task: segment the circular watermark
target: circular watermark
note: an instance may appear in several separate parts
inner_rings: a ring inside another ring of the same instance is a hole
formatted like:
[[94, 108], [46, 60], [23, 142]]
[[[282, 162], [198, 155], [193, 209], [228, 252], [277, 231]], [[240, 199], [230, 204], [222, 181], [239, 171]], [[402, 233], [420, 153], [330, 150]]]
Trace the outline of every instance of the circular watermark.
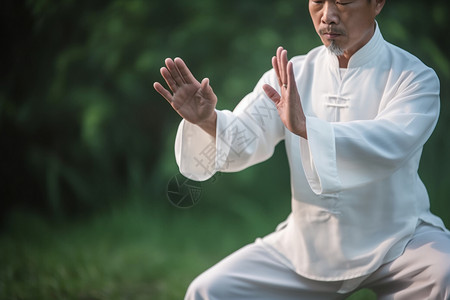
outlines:
[[201, 197], [202, 191], [201, 183], [196, 181], [191, 180], [187, 178], [180, 174], [176, 174], [168, 183], [167, 188], [167, 196], [171, 204], [176, 207], [185, 209], [190, 208], [196, 205], [199, 201]]

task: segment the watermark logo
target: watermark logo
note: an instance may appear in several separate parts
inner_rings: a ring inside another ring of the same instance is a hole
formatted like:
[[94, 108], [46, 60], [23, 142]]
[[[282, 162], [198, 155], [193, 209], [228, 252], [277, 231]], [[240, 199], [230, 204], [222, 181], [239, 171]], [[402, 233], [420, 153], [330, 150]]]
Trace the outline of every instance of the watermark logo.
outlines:
[[229, 146], [231, 150], [237, 154], [238, 156], [257, 139], [257, 135], [238, 117], [237, 117], [222, 131], [219, 137], [223, 142]]
[[269, 123], [273, 119], [278, 118], [278, 112], [274, 104], [264, 99], [263, 96], [255, 99], [245, 110], [245, 114], [251, 118], [261, 129], [264, 133], [268, 129]]
[[[216, 171], [226, 171], [236, 166], [243, 153], [247, 152], [251, 155], [252, 147], [256, 147], [258, 135], [264, 133], [277, 119], [278, 113], [274, 103], [265, 98], [264, 94], [261, 94], [245, 108], [244, 115], [233, 118], [222, 131], [218, 133], [218, 140], [228, 147], [217, 147], [216, 140], [211, 139], [209, 143], [205, 144], [201, 151], [192, 157], [194, 163], [191, 167], [190, 171], [195, 173], [199, 177], [212, 179], [210, 182], [214, 183], [220, 174]], [[200, 182], [189, 179], [180, 174], [176, 174], [169, 182], [167, 188], [167, 195], [169, 200], [172, 205], [178, 208], [190, 208], [197, 205], [202, 195], [203, 190]], [[195, 138], [191, 132], [186, 138], [193, 139]]]
[[198, 204], [202, 194], [202, 190], [201, 183], [196, 181], [191, 180], [187, 178], [180, 174], [176, 174], [168, 183], [167, 188], [167, 196], [170, 203], [177, 208], [181, 208], [185, 209], [190, 208]]

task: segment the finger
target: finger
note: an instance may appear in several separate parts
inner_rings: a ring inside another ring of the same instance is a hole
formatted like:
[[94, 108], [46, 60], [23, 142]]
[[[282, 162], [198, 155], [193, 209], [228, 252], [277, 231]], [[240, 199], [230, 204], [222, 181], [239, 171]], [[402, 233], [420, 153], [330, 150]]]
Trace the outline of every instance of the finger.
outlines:
[[201, 89], [202, 93], [207, 94], [209, 90], [209, 80], [208, 78], [204, 78], [201, 83]]
[[172, 92], [174, 93], [177, 91], [178, 87], [178, 86], [174, 79], [173, 79], [172, 75], [169, 70], [165, 67], [160, 68], [160, 72], [165, 81]]
[[177, 67], [172, 59], [168, 58], [165, 60], [166, 66], [176, 84], [179, 86], [180, 86], [185, 83]]
[[285, 50], [284, 49], [281, 53], [281, 79], [283, 84], [287, 84], [288, 83], [287, 68], [287, 61], [288, 63], [287, 56], [287, 51]]
[[175, 58], [174, 62], [181, 76], [186, 83], [198, 83], [198, 82], [189, 69], [185, 63], [181, 58]]
[[283, 70], [282, 69], [281, 58], [281, 54], [283, 50], [283, 48], [282, 47], [278, 47], [277, 52], [277, 61], [279, 73], [279, 79], [281, 83], [280, 86], [285, 82], [282, 81], [283, 77], [282, 79], [282, 74]]
[[272, 65], [275, 71], [278, 81], [279, 86], [281, 87], [282, 85], [280, 74], [280, 73], [278, 65], [277, 58], [274, 56], [272, 59]]
[[155, 82], [153, 85], [155, 90], [162, 96], [170, 103], [172, 103], [172, 94], [162, 86], [159, 82]]
[[297, 87], [296, 85], [294, 72], [293, 68], [293, 64], [290, 60], [287, 65], [287, 71], [288, 75], [287, 84], [291, 92], [297, 92]]
[[263, 84], [263, 89], [266, 94], [277, 106], [281, 99], [281, 98], [277, 91], [271, 86], [267, 84], [265, 84], [264, 86]]

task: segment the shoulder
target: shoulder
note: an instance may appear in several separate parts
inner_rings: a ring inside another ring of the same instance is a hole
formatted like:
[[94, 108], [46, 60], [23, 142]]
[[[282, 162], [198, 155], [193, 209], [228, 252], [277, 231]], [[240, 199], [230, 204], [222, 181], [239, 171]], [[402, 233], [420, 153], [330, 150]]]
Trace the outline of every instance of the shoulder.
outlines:
[[434, 70], [421, 61], [419, 58], [407, 51], [399, 47], [388, 42], [386, 42], [386, 47], [388, 52], [392, 59], [392, 67], [403, 71], [404, 72], [409, 73], [413, 75], [417, 75], [433, 77], [437, 80], [439, 80]]
[[[326, 53], [326, 49], [323, 45], [318, 47], [314, 48], [307, 53], [306, 54], [293, 56], [290, 60], [293, 64], [294, 68], [294, 72], [297, 74], [303, 69], [305, 65], [309, 65], [313, 64], [318, 61], [320, 57]], [[277, 84], [278, 80], [275, 73], [273, 68], [264, 73], [257, 85], [256, 88], [260, 88], [264, 84], [269, 84], [273, 86]]]
[[326, 50], [325, 46], [322, 45], [310, 50], [307, 54], [295, 56], [290, 60], [293, 62], [294, 66], [301, 66], [305, 64], [313, 63], [326, 54]]
[[395, 80], [398, 87], [400, 91], [413, 89], [415, 90], [419, 88], [425, 90], [439, 92], [440, 86], [439, 79], [435, 71], [424, 63], [417, 57], [409, 52], [399, 47], [388, 42], [385, 42], [385, 51], [383, 51], [389, 72], [391, 79]]
[[316, 72], [318, 67], [322, 68], [327, 65], [328, 62], [330, 62], [327, 54], [328, 54], [326, 47], [324, 45], [314, 48], [307, 53], [306, 54], [293, 57], [291, 60], [293, 64], [294, 72], [296, 76], [296, 80], [302, 81], [313, 76], [311, 75]]

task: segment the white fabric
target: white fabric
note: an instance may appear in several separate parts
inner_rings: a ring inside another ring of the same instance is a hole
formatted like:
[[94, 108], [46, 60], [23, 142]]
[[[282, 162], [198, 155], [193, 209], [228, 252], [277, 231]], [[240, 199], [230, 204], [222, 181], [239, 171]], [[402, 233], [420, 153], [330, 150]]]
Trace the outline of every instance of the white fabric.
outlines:
[[259, 240], [235, 252], [196, 278], [191, 284], [186, 294], [185, 300], [216, 300], [223, 299], [292, 300], [302, 299], [315, 300], [346, 299], [350, 293], [362, 288], [372, 289], [380, 300], [397, 299], [450, 299], [450, 235], [435, 227], [422, 223], [418, 227], [414, 235], [401, 256], [388, 264], [383, 265], [373, 273], [362, 278], [340, 281], [314, 281], [296, 274], [290, 263], [266, 247], [264, 243]]
[[198, 127], [185, 121], [180, 124], [175, 145], [176, 158], [182, 174], [194, 180], [207, 180], [217, 171], [230, 172], [238, 171], [270, 158], [278, 142], [284, 139], [290, 166], [292, 193], [292, 214], [279, 228], [285, 227], [281, 234], [268, 236], [263, 240], [294, 265], [297, 273], [310, 279], [330, 281], [351, 279], [366, 275], [399, 256], [410, 239], [419, 220], [444, 228], [443, 222], [429, 211], [429, 199], [425, 188], [417, 173], [422, 147], [433, 131], [439, 114], [439, 82], [435, 73], [412, 55], [384, 41], [377, 25], [375, 33], [371, 40], [350, 59], [348, 67], [341, 80], [337, 57], [322, 46], [305, 55], [292, 58], [297, 85], [307, 120], [308, 141], [286, 130], [279, 118], [275, 107], [262, 90], [264, 82], [277, 87], [277, 79], [272, 69], [263, 76], [253, 91], [243, 99], [234, 111], [217, 111], [217, 135], [215, 139], [209, 136]]

